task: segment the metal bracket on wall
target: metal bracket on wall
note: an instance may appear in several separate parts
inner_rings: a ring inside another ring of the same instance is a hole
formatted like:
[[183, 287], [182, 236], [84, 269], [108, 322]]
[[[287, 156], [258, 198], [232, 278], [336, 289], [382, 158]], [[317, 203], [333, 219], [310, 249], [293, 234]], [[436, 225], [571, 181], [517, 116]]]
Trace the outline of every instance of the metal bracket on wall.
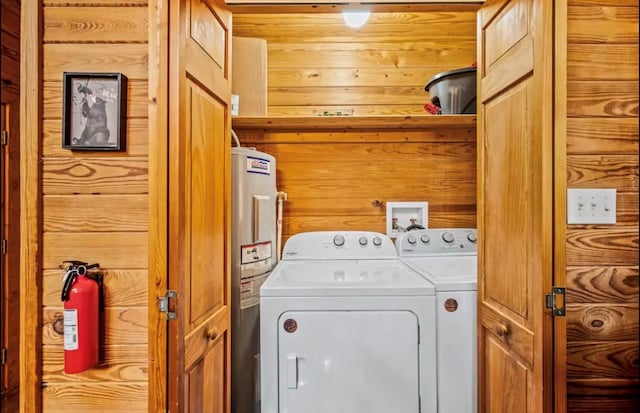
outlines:
[[158, 302], [159, 307], [159, 311], [167, 314], [167, 320], [177, 319], [177, 311], [171, 311], [172, 308], [175, 308], [175, 305], [173, 306], [170, 305], [170, 299], [177, 299], [177, 291], [173, 290], [167, 290], [164, 297], [159, 297]]
[[[563, 287], [552, 287], [552, 292], [546, 295], [546, 308], [552, 309], [552, 314], [555, 316], [566, 316], [566, 299], [565, 301], [566, 293], [566, 289]], [[557, 298], [561, 297], [561, 299]]]

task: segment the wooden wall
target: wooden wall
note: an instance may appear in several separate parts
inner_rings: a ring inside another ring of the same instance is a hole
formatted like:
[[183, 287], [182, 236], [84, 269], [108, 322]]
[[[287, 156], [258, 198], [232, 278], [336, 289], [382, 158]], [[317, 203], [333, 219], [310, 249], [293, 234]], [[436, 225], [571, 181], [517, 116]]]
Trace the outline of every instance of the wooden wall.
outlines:
[[3, 220], [2, 238], [7, 240], [7, 254], [2, 256], [2, 308], [2, 347], [6, 348], [7, 361], [2, 367], [2, 413], [12, 413], [18, 411], [19, 393], [19, 356], [20, 352], [19, 335], [20, 329], [19, 318], [15, 310], [20, 308], [20, 198], [19, 157], [20, 153], [19, 104], [20, 82], [20, 0], [2, 0], [1, 31], [0, 35], [1, 45], [1, 55], [0, 70], [1, 84], [0, 91], [3, 114], [3, 128], [9, 132], [9, 143], [2, 148], [3, 163], [2, 180], [7, 179], [2, 201], [3, 205]]
[[353, 115], [381, 115], [426, 114], [423, 106], [429, 99], [429, 94], [424, 91], [424, 86], [432, 76], [443, 71], [469, 66], [476, 61], [476, 15], [474, 11], [451, 12], [375, 12], [361, 29], [353, 29], [346, 26], [340, 13], [234, 13], [233, 26], [234, 36], [263, 38], [267, 40], [268, 52], [268, 116], [314, 116], [318, 112], [353, 111]]
[[314, 131], [310, 130], [259, 131], [237, 130], [243, 145], [252, 146], [276, 157], [278, 190], [287, 192], [289, 198], [285, 203], [283, 223], [283, 239], [300, 232], [327, 230], [362, 230], [386, 232], [386, 201], [429, 201], [429, 227], [476, 227], [476, 150], [475, 125], [461, 128], [427, 128], [420, 130], [385, 129], [343, 130]]
[[[148, 8], [145, 0], [126, 0], [119, 2], [104, 0], [46, 0], [44, 4], [43, 59], [43, 74], [42, 199], [43, 224], [42, 228], [43, 360], [43, 409], [44, 413], [63, 412], [140, 412], [147, 410], [147, 323], [148, 255], [147, 251], [148, 209], [147, 151], [148, 129]], [[73, 152], [61, 148], [62, 74], [66, 72], [121, 72], [128, 77], [127, 146], [124, 152]], [[59, 267], [67, 258], [99, 263], [105, 274], [105, 360], [97, 367], [81, 374], [68, 375], [63, 372], [63, 338], [60, 332], [62, 313], [60, 297], [62, 271]]]
[[567, 101], [567, 186], [571, 188], [617, 188], [617, 223], [613, 225], [567, 225], [566, 259], [567, 271], [568, 404], [570, 413], [585, 412], [631, 412], [640, 410], [638, 302], [638, 0], [570, 0], [568, 4]]

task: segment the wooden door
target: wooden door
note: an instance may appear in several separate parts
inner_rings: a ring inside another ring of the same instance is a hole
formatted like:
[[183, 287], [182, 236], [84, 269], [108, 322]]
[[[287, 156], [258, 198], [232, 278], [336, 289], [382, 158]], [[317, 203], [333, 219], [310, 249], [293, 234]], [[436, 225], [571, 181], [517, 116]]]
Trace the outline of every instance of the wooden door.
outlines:
[[8, 413], [17, 412], [19, 407], [19, 378], [20, 366], [19, 362], [20, 348], [19, 338], [20, 334], [19, 314], [20, 310], [20, 276], [19, 263], [20, 247], [19, 224], [20, 218], [19, 133], [18, 129], [19, 121], [18, 106], [16, 101], [7, 104], [3, 103], [0, 113], [1, 121], [1, 131], [5, 136], [5, 140], [0, 149], [0, 168], [1, 172], [0, 185], [1, 218], [0, 229], [2, 244], [0, 271], [0, 311], [2, 315], [1, 345], [2, 349], [1, 396], [2, 413]]
[[551, 375], [552, 345], [552, 321], [549, 311], [545, 309], [545, 295], [551, 288], [553, 258], [552, 254], [553, 216], [552, 114], [553, 4], [552, 0], [497, 0], [486, 2], [478, 14], [478, 86], [480, 101], [478, 117], [478, 224], [479, 231], [478, 318], [478, 334], [479, 412], [539, 413], [551, 411], [552, 389]]
[[169, 267], [168, 288], [177, 292], [177, 320], [169, 321], [168, 394], [170, 412], [213, 413], [230, 412], [230, 264], [229, 260], [230, 146], [230, 60], [231, 14], [225, 10], [223, 0], [182, 0], [169, 9], [169, 148], [168, 263]]

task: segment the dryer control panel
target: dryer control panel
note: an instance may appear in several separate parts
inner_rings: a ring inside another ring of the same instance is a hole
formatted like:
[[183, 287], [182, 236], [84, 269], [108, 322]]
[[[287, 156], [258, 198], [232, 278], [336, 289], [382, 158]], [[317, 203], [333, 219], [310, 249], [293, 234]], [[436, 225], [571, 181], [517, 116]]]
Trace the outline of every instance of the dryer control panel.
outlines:
[[393, 259], [397, 258], [397, 252], [391, 239], [386, 235], [381, 233], [364, 231], [317, 231], [297, 234], [287, 240], [283, 250], [282, 260], [311, 259]]
[[445, 228], [443, 229], [431, 229], [411, 231], [405, 233], [396, 239], [396, 246], [399, 256], [404, 257], [411, 257], [450, 254], [465, 255], [476, 255], [477, 251], [477, 230], [469, 228]]

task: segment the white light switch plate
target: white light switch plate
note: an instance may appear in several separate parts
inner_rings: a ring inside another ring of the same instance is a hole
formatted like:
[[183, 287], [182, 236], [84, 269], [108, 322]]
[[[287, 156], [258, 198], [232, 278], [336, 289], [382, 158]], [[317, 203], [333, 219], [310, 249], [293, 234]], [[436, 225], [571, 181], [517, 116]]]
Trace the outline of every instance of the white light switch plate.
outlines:
[[616, 224], [616, 189], [582, 188], [575, 188], [573, 189], [567, 189], [567, 224]]

